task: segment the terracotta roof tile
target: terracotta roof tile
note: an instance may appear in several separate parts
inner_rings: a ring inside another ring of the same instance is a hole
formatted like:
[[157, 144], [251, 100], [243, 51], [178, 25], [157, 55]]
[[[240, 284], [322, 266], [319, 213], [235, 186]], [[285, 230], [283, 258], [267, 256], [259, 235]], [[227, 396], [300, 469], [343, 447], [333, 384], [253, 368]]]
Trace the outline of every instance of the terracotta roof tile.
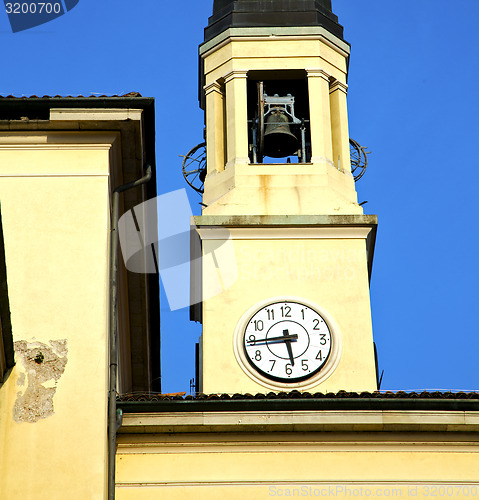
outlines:
[[290, 392], [283, 392], [277, 393], [271, 392], [267, 394], [260, 393], [254, 394], [199, 394], [195, 396], [189, 395], [184, 396], [179, 393], [173, 394], [147, 393], [141, 393], [125, 394], [118, 396], [117, 400], [123, 402], [146, 401], [204, 401], [237, 400], [245, 401], [252, 400], [280, 400], [303, 399], [455, 399], [479, 399], [479, 392], [425, 391], [420, 392], [390, 391], [382, 392], [378, 391], [361, 393], [342, 391], [335, 393], [330, 392], [325, 394], [321, 393], [300, 392], [295, 390]]
[[21, 99], [25, 100], [32, 99], [64, 99], [95, 98], [117, 98], [121, 97], [126, 98], [138, 97], [142, 97], [141, 93], [135, 92], [131, 92], [121, 95], [92, 95], [86, 96], [80, 95], [74, 96], [70, 95], [66, 96], [59, 95], [51, 96], [47, 95], [41, 96], [34, 95], [28, 96], [20, 96], [8, 95], [6, 96], [0, 95], [0, 99]]

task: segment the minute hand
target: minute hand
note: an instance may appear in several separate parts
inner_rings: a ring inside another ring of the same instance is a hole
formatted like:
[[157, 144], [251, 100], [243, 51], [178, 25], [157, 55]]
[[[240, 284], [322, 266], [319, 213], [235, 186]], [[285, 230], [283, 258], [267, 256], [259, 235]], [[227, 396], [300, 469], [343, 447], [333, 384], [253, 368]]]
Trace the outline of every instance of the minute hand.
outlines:
[[249, 340], [245, 341], [248, 343], [253, 344], [260, 342], [264, 342], [267, 341], [267, 342], [271, 341], [275, 341], [294, 340], [298, 338], [298, 334], [290, 334], [292, 335], [274, 337], [261, 339]]

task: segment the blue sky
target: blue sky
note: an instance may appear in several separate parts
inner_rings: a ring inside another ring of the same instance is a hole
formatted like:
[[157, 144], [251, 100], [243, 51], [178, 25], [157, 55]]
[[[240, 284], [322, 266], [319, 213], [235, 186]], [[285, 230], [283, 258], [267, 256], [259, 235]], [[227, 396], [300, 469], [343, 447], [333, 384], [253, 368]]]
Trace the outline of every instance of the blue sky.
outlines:
[[[380, 370], [384, 369], [382, 389], [400, 390], [445, 389], [479, 390], [477, 359], [479, 351], [478, 300], [479, 277], [477, 203], [479, 184], [479, 167], [476, 151], [479, 136], [477, 83], [479, 75], [478, 48], [479, 1], [470, 0], [333, 0], [333, 8], [345, 30], [345, 39], [352, 44], [349, 81], [349, 135], [372, 151], [368, 172], [357, 184], [359, 201], [367, 201], [364, 212], [378, 215], [379, 225], [371, 287], [374, 336], [378, 349]], [[187, 186], [182, 177], [180, 156], [202, 140], [203, 117], [197, 102], [197, 48], [212, 10], [212, 0], [187, 0], [172, 2], [153, 0], [80, 0], [77, 6], [63, 16], [41, 26], [12, 34], [6, 13], [0, 9], [0, 95], [61, 95], [122, 94], [132, 91], [156, 98], [158, 193], [164, 193]], [[189, 379], [194, 376], [193, 352], [200, 328], [189, 324], [186, 309], [171, 313], [162, 297], [163, 391], [189, 391]], [[192, 207], [199, 212], [199, 195], [189, 192]]]

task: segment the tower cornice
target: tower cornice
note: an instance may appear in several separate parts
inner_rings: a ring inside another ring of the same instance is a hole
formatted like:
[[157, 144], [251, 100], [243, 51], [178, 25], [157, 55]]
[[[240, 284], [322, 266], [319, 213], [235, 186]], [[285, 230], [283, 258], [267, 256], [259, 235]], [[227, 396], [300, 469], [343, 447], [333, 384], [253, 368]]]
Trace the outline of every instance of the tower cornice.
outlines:
[[219, 49], [232, 40], [262, 40], [266, 37], [288, 39], [292, 40], [319, 39], [343, 56], [348, 57], [350, 53], [350, 47], [349, 43], [337, 37], [322, 27], [311, 27], [290, 26], [286, 27], [256, 27], [230, 28], [224, 31], [213, 38], [204, 42], [199, 48], [199, 53], [201, 57], [207, 56], [210, 51]]

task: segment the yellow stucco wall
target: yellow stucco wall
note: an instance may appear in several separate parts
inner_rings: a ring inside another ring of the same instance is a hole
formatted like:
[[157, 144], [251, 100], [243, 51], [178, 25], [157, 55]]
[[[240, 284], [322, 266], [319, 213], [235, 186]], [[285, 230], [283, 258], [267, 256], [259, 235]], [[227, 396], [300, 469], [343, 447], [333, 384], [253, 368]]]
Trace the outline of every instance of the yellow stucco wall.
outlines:
[[56, 498], [103, 499], [105, 492], [106, 446], [108, 283], [109, 174], [111, 152], [119, 143], [118, 134], [59, 134], [53, 133], [0, 133], [0, 198], [5, 244], [7, 273], [12, 326], [16, 350], [16, 365], [0, 391], [0, 469], [1, 499], [47, 499]]
[[334, 498], [369, 497], [418, 498], [441, 497], [475, 498], [479, 493], [477, 470], [479, 466], [479, 449], [473, 433], [448, 436], [444, 433], [409, 434], [389, 433], [380, 435], [372, 433], [273, 433], [264, 432], [248, 434], [190, 434], [170, 436], [166, 434], [121, 436], [117, 461], [117, 496], [118, 500], [141, 499], [225, 499], [265, 499], [273, 497], [311, 497]]
[[206, 179], [204, 201], [209, 206], [201, 211], [205, 215], [246, 215], [335, 214], [363, 214], [363, 208], [357, 204], [357, 196], [353, 178], [339, 171], [333, 166], [324, 163], [315, 165], [284, 164], [244, 165], [234, 165]]
[[253, 36], [248, 38], [245, 34], [240, 38], [232, 38], [224, 45], [213, 48], [202, 55], [205, 62], [204, 69], [206, 86], [217, 80], [233, 70], [264, 70], [313, 68], [319, 65], [337, 80], [344, 81], [346, 73], [346, 61], [344, 52], [336, 50], [328, 44], [319, 36], [304, 37], [279, 34], [275, 36], [268, 35], [263, 37]]
[[[364, 238], [339, 238], [340, 233], [324, 235], [321, 231], [310, 227], [311, 233], [303, 228], [303, 237], [292, 237], [287, 229], [271, 233], [261, 228], [249, 229], [250, 235], [237, 236], [235, 229], [230, 230], [234, 252], [221, 260], [219, 255], [220, 272], [237, 267], [237, 277], [223, 292], [205, 300], [203, 304], [203, 382], [202, 391], [206, 393], [245, 393], [268, 392], [274, 388], [262, 385], [248, 376], [241, 367], [234, 354], [234, 333], [239, 320], [248, 309], [260, 302], [273, 297], [290, 296], [311, 301], [326, 311], [338, 325], [342, 344], [342, 352], [338, 366], [325, 381], [313, 386], [290, 384], [276, 387], [276, 391], [300, 388], [313, 392], [335, 392], [340, 390], [357, 391], [372, 391], [376, 389], [376, 381], [369, 294], [366, 247]], [[217, 240], [203, 239], [203, 252], [206, 256], [218, 246]], [[212, 271], [205, 270], [205, 281], [211, 279], [207, 273]]]

